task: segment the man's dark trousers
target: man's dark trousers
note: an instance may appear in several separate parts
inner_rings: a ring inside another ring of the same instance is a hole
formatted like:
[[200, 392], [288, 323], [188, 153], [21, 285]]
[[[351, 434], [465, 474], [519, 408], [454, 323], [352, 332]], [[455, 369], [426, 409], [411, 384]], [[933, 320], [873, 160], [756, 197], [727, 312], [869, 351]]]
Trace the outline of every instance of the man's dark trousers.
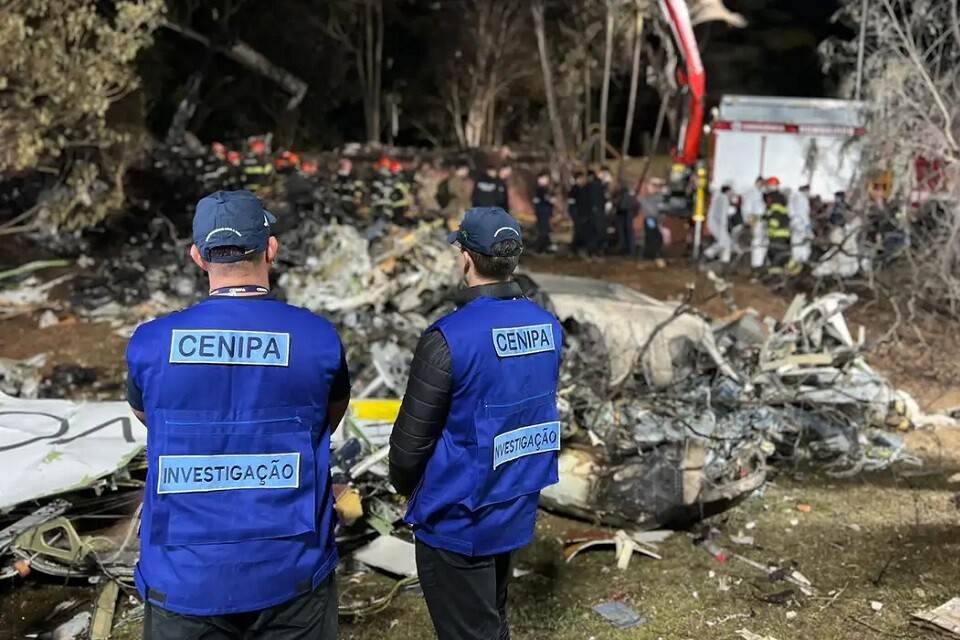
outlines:
[[[338, 637], [338, 601], [336, 575], [335, 571], [315, 589], [279, 605], [257, 612], [219, 616], [187, 616], [167, 611], [150, 603], [146, 604], [144, 622], [144, 640], [334, 640]], [[228, 584], [223, 588], [234, 588]]]
[[545, 251], [550, 247], [551, 243], [550, 233], [551, 229], [552, 207], [539, 207], [536, 209], [537, 229], [537, 237], [535, 250], [541, 252]]
[[510, 640], [506, 614], [508, 583], [511, 576], [511, 553], [472, 557], [432, 547], [417, 539], [416, 544], [416, 560], [420, 582], [429, 612], [440, 640]]
[[616, 228], [620, 243], [620, 252], [625, 255], [634, 256], [637, 252], [637, 248], [634, 229], [634, 217], [629, 210], [621, 210], [616, 212]]
[[588, 209], [581, 221], [581, 229], [580, 233], [581, 243], [581, 249], [590, 255], [594, 254], [598, 245], [597, 239], [598, 235], [597, 230], [597, 226], [594, 217]]

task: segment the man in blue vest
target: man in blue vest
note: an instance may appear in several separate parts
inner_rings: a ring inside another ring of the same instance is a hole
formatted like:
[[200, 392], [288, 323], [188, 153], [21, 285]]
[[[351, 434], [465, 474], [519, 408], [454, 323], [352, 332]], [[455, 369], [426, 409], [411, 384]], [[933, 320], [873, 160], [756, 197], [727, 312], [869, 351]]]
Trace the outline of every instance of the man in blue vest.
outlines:
[[430, 326], [419, 341], [400, 413], [391, 436], [390, 479], [399, 493], [410, 497], [406, 519], [414, 528], [418, 572], [428, 608], [440, 640], [504, 640], [509, 638], [506, 609], [511, 553], [531, 542], [541, 489], [558, 481], [559, 423], [556, 396], [563, 333], [555, 317], [524, 297], [519, 285], [512, 280], [523, 246], [519, 224], [502, 207], [472, 208], [450, 240], [459, 248], [459, 268], [466, 286], [456, 301], [459, 308]]
[[128, 344], [128, 399], [135, 413], [148, 427], [148, 469], [142, 514], [140, 559], [135, 572], [136, 585], [146, 604], [144, 635], [146, 640], [227, 639], [253, 636], [271, 640], [332, 639], [338, 637], [334, 500], [329, 475], [330, 434], [340, 422], [349, 403], [350, 386], [342, 343], [331, 323], [311, 313], [275, 300], [269, 292], [269, 273], [279, 247], [270, 227], [275, 221], [253, 194], [244, 191], [218, 192], [199, 201], [194, 218], [191, 258], [209, 276], [209, 297], [192, 307], [140, 326]]

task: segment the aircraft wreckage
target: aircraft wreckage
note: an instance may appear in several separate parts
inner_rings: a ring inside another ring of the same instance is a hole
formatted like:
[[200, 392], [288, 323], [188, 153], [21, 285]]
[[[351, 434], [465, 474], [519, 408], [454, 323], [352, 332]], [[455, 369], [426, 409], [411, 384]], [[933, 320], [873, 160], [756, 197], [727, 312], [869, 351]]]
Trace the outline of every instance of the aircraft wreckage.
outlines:
[[[824, 464], [827, 472], [840, 475], [883, 467], [895, 461], [916, 463], [893, 432], [947, 416], [923, 417], [915, 403], [871, 369], [864, 359], [864, 335], [850, 333], [842, 314], [856, 298], [835, 293], [810, 301], [798, 296], [783, 318], [774, 320], [744, 309], [713, 320], [682, 302], [664, 302], [612, 283], [526, 272], [517, 278], [530, 296], [559, 317], [566, 331], [559, 394], [562, 424], [561, 481], [543, 492], [542, 506], [560, 513], [633, 530], [683, 525], [728, 509], [763, 485], [769, 464], [780, 459], [804, 459]], [[287, 261], [279, 278], [279, 293], [289, 301], [324, 314], [338, 325], [351, 362], [355, 400], [333, 443], [332, 471], [342, 524], [338, 538], [347, 549], [402, 529], [403, 504], [386, 480], [386, 445], [418, 334], [449, 309], [457, 281], [453, 255], [436, 223], [424, 223], [414, 230], [305, 222], [281, 240]], [[0, 577], [23, 576], [33, 570], [60, 576], [106, 575], [129, 581], [136, 555], [135, 537], [144, 473], [145, 431], [123, 402], [79, 402], [37, 399], [29, 363], [0, 362], [0, 389], [23, 397], [0, 396]], [[74, 282], [75, 291], [100, 291], [102, 302], [75, 311], [89, 322], [109, 322], [122, 336], [146, 319], [192, 303], [195, 293], [175, 258], [147, 268], [151, 293], [111, 279], [161, 245], [174, 254], [176, 245], [148, 237], [99, 267], [99, 277]], [[719, 294], [728, 285], [716, 279]]]

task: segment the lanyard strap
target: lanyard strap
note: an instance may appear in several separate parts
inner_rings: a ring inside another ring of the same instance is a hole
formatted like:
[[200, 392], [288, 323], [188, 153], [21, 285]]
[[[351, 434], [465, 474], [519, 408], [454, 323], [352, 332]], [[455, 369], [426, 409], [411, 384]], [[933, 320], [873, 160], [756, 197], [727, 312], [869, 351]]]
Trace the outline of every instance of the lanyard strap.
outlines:
[[210, 297], [239, 297], [245, 294], [253, 294], [264, 295], [269, 293], [269, 289], [265, 287], [257, 285], [244, 285], [246, 286], [224, 287], [216, 289], [210, 292]]

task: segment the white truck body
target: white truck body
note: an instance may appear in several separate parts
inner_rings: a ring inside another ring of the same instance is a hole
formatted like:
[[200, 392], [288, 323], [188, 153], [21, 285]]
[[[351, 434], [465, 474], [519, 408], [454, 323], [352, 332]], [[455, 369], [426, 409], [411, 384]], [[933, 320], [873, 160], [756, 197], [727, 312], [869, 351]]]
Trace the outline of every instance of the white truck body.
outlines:
[[742, 194], [753, 188], [756, 178], [777, 176], [783, 190], [794, 190], [807, 183], [811, 188], [811, 196], [819, 196], [824, 202], [832, 201], [836, 192], [848, 190], [856, 178], [861, 154], [861, 137], [866, 134], [866, 103], [842, 100], [743, 96], [724, 96], [721, 101], [717, 118], [713, 125], [713, 151], [710, 160], [710, 187], [713, 194], [728, 183], [735, 192]]

